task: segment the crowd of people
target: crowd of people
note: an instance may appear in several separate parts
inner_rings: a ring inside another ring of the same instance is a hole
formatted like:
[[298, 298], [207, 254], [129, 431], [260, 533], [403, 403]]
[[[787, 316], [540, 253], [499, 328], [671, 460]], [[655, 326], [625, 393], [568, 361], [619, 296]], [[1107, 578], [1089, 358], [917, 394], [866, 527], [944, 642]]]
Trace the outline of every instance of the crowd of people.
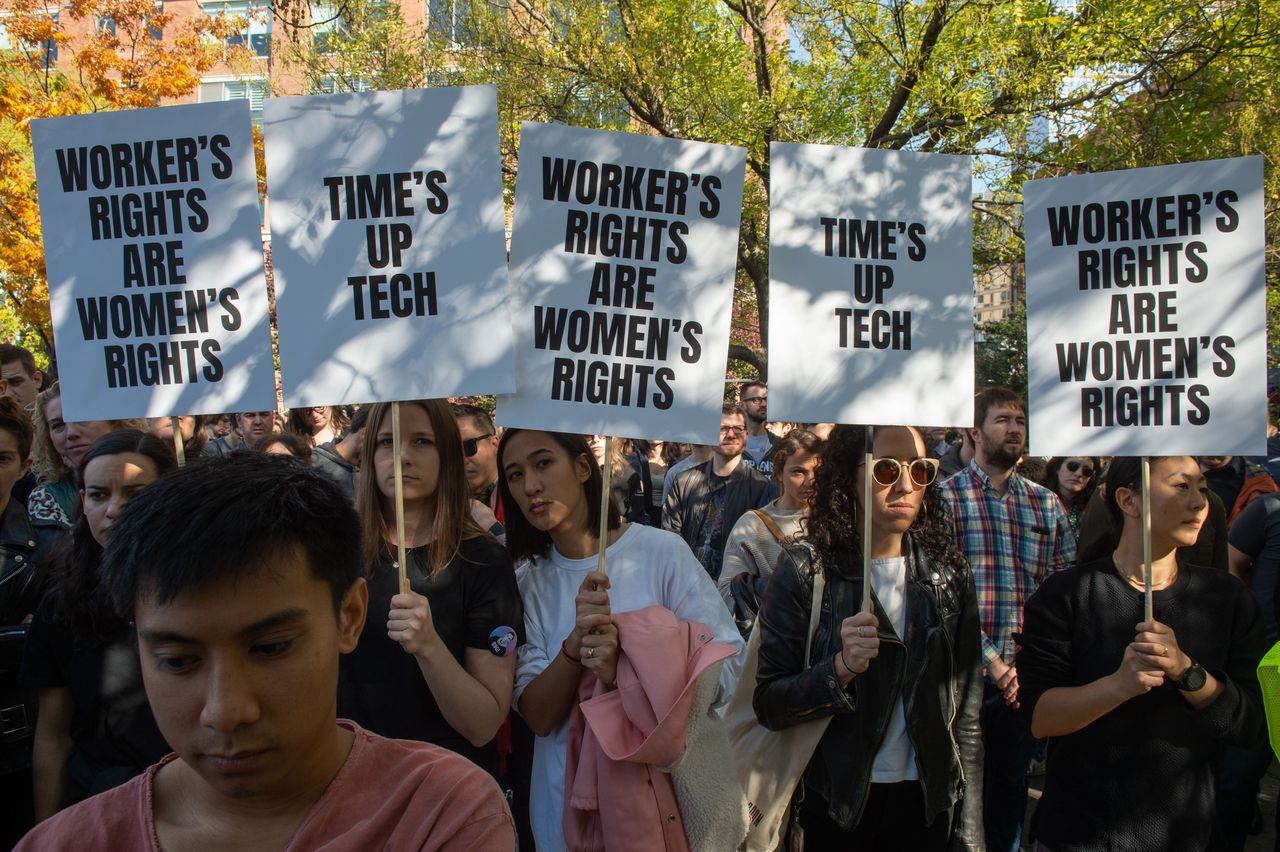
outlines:
[[[468, 402], [401, 402], [399, 467], [389, 403], [130, 421], [68, 422], [58, 387], [19, 346], [0, 347], [0, 696], [5, 726], [0, 748], [1, 842], [24, 848], [660, 849], [735, 850], [745, 841], [758, 803], [744, 801], [723, 707], [744, 693], [766, 732], [823, 725], [792, 793], [783, 841], [788, 849], [1239, 850], [1258, 815], [1258, 783], [1272, 762], [1255, 666], [1279, 634], [1280, 492], [1263, 459], [1170, 456], [1150, 460], [1150, 565], [1144, 561], [1140, 460], [1027, 456], [1027, 409], [1015, 393], [996, 387], [977, 394], [972, 429], [772, 423], [765, 382], [744, 382], [726, 396], [717, 445], [700, 446], [496, 427], [490, 410]], [[1043, 794], [1025, 833], [1032, 766], [1043, 765]], [[1142, 606], [1145, 570], [1154, 590], [1150, 617]]]

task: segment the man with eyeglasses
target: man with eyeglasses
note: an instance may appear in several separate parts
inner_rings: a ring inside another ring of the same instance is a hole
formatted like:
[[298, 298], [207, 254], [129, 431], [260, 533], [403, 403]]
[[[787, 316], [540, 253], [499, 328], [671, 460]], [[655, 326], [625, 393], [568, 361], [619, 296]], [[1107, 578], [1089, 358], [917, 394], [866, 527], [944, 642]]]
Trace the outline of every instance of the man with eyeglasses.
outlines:
[[938, 487], [953, 516], [960, 548], [969, 560], [977, 590], [981, 628], [981, 646], [986, 684], [982, 716], [984, 749], [983, 806], [987, 850], [991, 852], [1018, 852], [1028, 793], [1027, 775], [1037, 749], [1027, 718], [1018, 712], [1018, 680], [1015, 665], [1016, 645], [1014, 634], [1021, 631], [1024, 604], [1048, 573], [1066, 568], [1075, 561], [1076, 543], [1060, 501], [1052, 491], [1020, 476], [1015, 469], [1026, 448], [1026, 410], [1020, 398], [1007, 388], [989, 388], [975, 397], [974, 455], [970, 464]]
[[720, 441], [713, 449], [711, 459], [679, 474], [672, 483], [663, 506], [663, 527], [680, 535], [714, 581], [718, 580], [722, 566], [725, 543], [736, 521], [746, 512], [766, 503], [770, 481], [758, 471], [743, 463], [746, 433], [746, 419], [742, 408], [736, 405], [725, 405], [722, 410]]
[[469, 404], [458, 404], [453, 407], [463, 444], [464, 466], [466, 476], [473, 498], [491, 508], [500, 523], [504, 519], [496, 487], [498, 477], [497, 458], [497, 444], [499, 439], [491, 415], [485, 409]]
[[754, 380], [744, 384], [741, 388], [741, 401], [745, 416], [747, 433], [745, 445], [746, 455], [745, 461], [753, 466], [767, 478], [772, 476], [772, 460], [775, 449], [780, 439], [766, 428], [768, 411], [767, 406], [768, 391], [764, 381]]

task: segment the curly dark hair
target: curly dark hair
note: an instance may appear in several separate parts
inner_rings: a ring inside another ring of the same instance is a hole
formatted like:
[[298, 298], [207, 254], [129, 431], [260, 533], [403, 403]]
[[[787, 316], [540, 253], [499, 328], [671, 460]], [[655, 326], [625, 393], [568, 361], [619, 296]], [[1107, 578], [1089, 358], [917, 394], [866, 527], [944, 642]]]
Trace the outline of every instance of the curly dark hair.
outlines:
[[[803, 523], [802, 537], [813, 545], [821, 563], [829, 573], [834, 566], [848, 563], [851, 557], [862, 553], [861, 523], [857, 522], [857, 497], [860, 486], [856, 473], [865, 452], [868, 426], [837, 426], [827, 439], [815, 474], [814, 489], [809, 516]], [[936, 479], [925, 491], [921, 510], [908, 531], [930, 560], [967, 568], [967, 560], [958, 548], [948, 509], [941, 497]], [[910, 426], [918, 435], [921, 431]]]

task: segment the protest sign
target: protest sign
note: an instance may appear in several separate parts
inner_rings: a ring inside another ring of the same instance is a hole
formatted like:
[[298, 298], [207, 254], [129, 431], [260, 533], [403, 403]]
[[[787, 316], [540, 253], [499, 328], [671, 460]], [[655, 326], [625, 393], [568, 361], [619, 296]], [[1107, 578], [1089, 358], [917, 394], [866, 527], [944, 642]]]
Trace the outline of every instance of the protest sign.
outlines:
[[780, 420], [855, 424], [969, 425], [973, 408], [973, 286], [971, 247], [971, 163], [968, 157], [826, 146], [772, 143], [770, 166], [770, 415]]
[[270, 99], [263, 110], [282, 380], [288, 407], [402, 400], [507, 391], [513, 388], [505, 235], [495, 89], [490, 86]]
[[1027, 279], [1030, 430], [1033, 450], [1039, 454], [1080, 455], [1259, 454], [1265, 452], [1266, 418], [1263, 167], [1260, 156], [1032, 181], [1024, 186]]
[[717, 443], [729, 334], [745, 156], [743, 148], [525, 122], [522, 132], [511, 255], [517, 392], [499, 399], [497, 420], [504, 425], [561, 431]]
[[33, 121], [31, 127], [51, 308], [65, 415], [68, 420], [99, 420], [276, 408], [255, 166], [247, 101], [111, 112]]

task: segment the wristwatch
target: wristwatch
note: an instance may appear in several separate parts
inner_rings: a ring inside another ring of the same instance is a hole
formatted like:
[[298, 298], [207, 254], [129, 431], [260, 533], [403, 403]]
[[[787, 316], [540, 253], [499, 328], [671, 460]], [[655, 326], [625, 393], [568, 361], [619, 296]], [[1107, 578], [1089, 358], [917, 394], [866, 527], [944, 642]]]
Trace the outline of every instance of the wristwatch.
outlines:
[[1180, 690], [1186, 692], [1196, 692], [1203, 688], [1207, 681], [1207, 673], [1199, 664], [1192, 660], [1190, 666], [1184, 674], [1181, 680], [1174, 682], [1176, 687]]

